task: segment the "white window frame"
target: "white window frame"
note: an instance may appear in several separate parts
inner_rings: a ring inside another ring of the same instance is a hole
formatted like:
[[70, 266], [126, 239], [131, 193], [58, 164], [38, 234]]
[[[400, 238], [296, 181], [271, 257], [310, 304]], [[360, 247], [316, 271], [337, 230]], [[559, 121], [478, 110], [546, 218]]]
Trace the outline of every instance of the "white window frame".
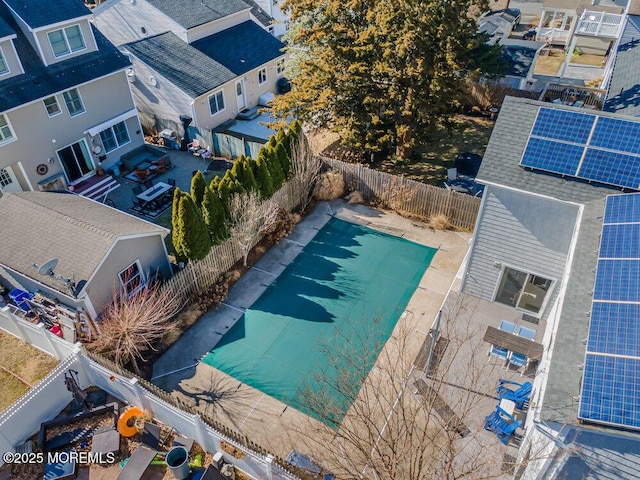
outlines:
[[0, 119], [4, 119], [4, 121], [6, 124], [6, 129], [7, 127], [11, 135], [4, 138], [0, 137], [0, 146], [5, 145], [14, 141], [18, 139], [17, 138], [16, 135], [6, 114], [0, 113]]
[[499, 303], [502, 305], [510, 306], [496, 300], [500, 289], [500, 285], [504, 274], [507, 268], [523, 273], [527, 274], [527, 281], [530, 276], [534, 276], [542, 278], [551, 282], [548, 290], [538, 312], [534, 312], [518, 306], [522, 298], [524, 291], [524, 286], [520, 292], [513, 308], [518, 311], [537, 318], [541, 318], [545, 311], [548, 303], [553, 293], [553, 290], [557, 282], [555, 279], [547, 275], [532, 271], [525, 268], [515, 266], [508, 264], [502, 264], [501, 270], [496, 283], [492, 297], [492, 301]]
[[264, 67], [257, 71], [258, 83], [260, 86], [268, 81], [267, 70], [267, 69], [268, 68]]
[[280, 59], [276, 61], [276, 72], [277, 76], [281, 76], [284, 74], [285, 68], [285, 59]]
[[[224, 90], [221, 89], [208, 96], [208, 100], [210, 113], [210, 116], [214, 116], [223, 111], [226, 109], [226, 100], [224, 97]], [[212, 111], [211, 106], [211, 99], [214, 98], [217, 109], [215, 112]], [[222, 97], [222, 101], [223, 105], [220, 109], [218, 103], [218, 99], [217, 97], [219, 93]]]
[[[122, 288], [128, 298], [130, 298], [142, 290], [146, 284], [146, 280], [142, 266], [140, 261], [141, 260], [137, 259], [118, 273], [118, 278], [120, 282]], [[138, 273], [142, 280], [138, 286], [130, 292], [127, 291], [127, 286], [133, 279], [137, 278], [137, 276], [127, 279], [127, 283], [124, 282], [122, 275], [130, 268], [135, 265], [136, 265], [138, 269]]]
[[[105, 149], [105, 153], [109, 153], [131, 142], [131, 137], [130, 133], [126, 124], [126, 120], [121, 121], [116, 124], [112, 125], [105, 129], [100, 132], [99, 133], [102, 142]], [[127, 142], [120, 143], [116, 134], [114, 127], [119, 124], [123, 124], [127, 135]], [[109, 149], [102, 136], [103, 132], [110, 132], [112, 136], [115, 143], [115, 147]]]
[[[75, 117], [80, 115], [86, 112], [86, 109], [78, 88], [74, 88], [67, 90], [62, 93], [65, 104], [70, 117]], [[82, 110], [74, 113], [73, 114], [69, 108], [69, 104], [65, 95], [69, 92], [75, 91], [73, 90], [75, 90], [78, 96], [78, 98], [82, 107]]]
[[[88, 49], [86, 43], [80, 24], [73, 24], [65, 27], [47, 32], [47, 38], [53, 54], [55, 58], [59, 58]], [[68, 39], [66, 30], [73, 27], [77, 27], [83, 44], [82, 48], [72, 50]], [[49, 35], [56, 32], [62, 32], [63, 37], [67, 50], [65, 53], [56, 54], [50, 37]]]
[[1, 46], [0, 49], [0, 59], [1, 63], [5, 65], [6, 70], [4, 71], [0, 71], [0, 77], [11, 73], [8, 63], [5, 56], [4, 55]]
[[[57, 116], [63, 113], [56, 95], [51, 96], [43, 99], [43, 105], [48, 116], [50, 118]], [[48, 107], [45, 101], [50, 99], [54, 99], [55, 103], [56, 106], [58, 110], [54, 113], [50, 113]]]

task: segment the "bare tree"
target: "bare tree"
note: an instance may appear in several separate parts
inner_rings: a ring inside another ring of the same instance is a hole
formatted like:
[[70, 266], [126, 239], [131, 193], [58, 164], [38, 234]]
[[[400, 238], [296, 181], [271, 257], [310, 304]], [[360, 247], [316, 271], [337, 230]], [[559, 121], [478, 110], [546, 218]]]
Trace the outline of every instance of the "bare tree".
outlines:
[[156, 347], [167, 333], [173, 326], [170, 320], [179, 311], [181, 307], [178, 297], [171, 295], [168, 290], [161, 288], [158, 282], [148, 282], [135, 288], [135, 279], [129, 279], [123, 283], [129, 286], [129, 296], [126, 291], [116, 293], [111, 303], [102, 313], [102, 319], [100, 323], [100, 334], [97, 339], [87, 346], [93, 351], [102, 354], [111, 359], [120, 366], [124, 366], [130, 363], [136, 374], [140, 374], [140, 367], [139, 362], [145, 362], [145, 354], [151, 350], [155, 351]]
[[312, 199], [315, 186], [321, 171], [322, 166], [322, 162], [319, 157], [315, 155], [306, 136], [302, 133], [300, 137], [291, 143], [291, 167], [292, 177], [290, 180], [294, 194], [299, 198], [299, 205], [300, 211], [305, 211]]
[[[308, 452], [339, 478], [358, 478], [396, 480], [483, 478], [495, 478], [503, 474], [501, 462], [495, 455], [487, 455], [487, 432], [482, 431], [482, 422], [487, 412], [487, 401], [493, 394], [495, 386], [492, 382], [497, 365], [487, 360], [487, 345], [476, 339], [481, 338], [477, 325], [464, 320], [470, 307], [468, 298], [453, 311], [443, 312], [439, 338], [432, 350], [423, 348], [416, 357], [416, 322], [411, 318], [402, 319], [387, 342], [379, 335], [374, 321], [369, 333], [340, 332], [340, 341], [326, 347], [330, 367], [315, 379], [316, 384], [304, 390], [305, 404], [310, 414], [321, 422], [310, 420], [290, 431]], [[381, 347], [380, 353], [376, 359], [374, 355]], [[376, 344], [375, 348], [361, 348]]]
[[250, 251], [268, 229], [272, 227], [277, 222], [278, 214], [278, 205], [272, 200], [261, 201], [258, 193], [254, 191], [251, 191], [235, 195], [230, 199], [229, 210], [231, 222], [231, 239], [241, 250], [243, 254], [243, 265], [247, 266], [247, 258]]

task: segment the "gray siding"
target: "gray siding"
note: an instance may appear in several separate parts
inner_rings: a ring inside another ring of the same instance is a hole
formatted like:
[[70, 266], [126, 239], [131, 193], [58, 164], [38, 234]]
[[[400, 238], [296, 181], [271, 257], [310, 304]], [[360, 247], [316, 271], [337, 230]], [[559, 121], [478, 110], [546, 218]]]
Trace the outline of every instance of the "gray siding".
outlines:
[[483, 206], [476, 231], [463, 286], [464, 292], [489, 301], [493, 300], [494, 293], [500, 278], [502, 265], [541, 275], [556, 281], [542, 317], [545, 320], [558, 294], [561, 280], [566, 268], [567, 258], [575, 228], [579, 207], [572, 204], [534, 196], [519, 192], [488, 186], [483, 199]]
[[170, 275], [167, 258], [165, 252], [161, 235], [152, 235], [147, 237], [118, 240], [105, 260], [86, 287], [87, 293], [95, 309], [99, 312], [113, 300], [114, 293], [120, 291], [121, 287], [117, 274], [135, 261], [139, 259], [146, 276], [151, 270], [158, 269], [166, 278]]
[[[68, 24], [61, 25], [36, 32], [37, 41], [40, 45], [44, 59], [48, 65], [67, 60], [71, 58], [86, 54], [97, 50], [97, 46], [89, 23], [87, 19], [69, 21]], [[55, 57], [50, 43], [48, 38], [47, 33], [53, 31], [68, 27], [69, 26], [78, 25], [81, 30], [85, 47], [83, 50], [65, 55], [58, 58]]]
[[[185, 93], [155, 71], [131, 54], [131, 59], [134, 66], [135, 80], [131, 85], [131, 89], [138, 110], [143, 114], [143, 119], [149, 117], [154, 119], [153, 125], [160, 131], [167, 128], [183, 134], [182, 127], [179, 120], [180, 115], [193, 116], [192, 109], [192, 99]], [[151, 83], [151, 77], [155, 77], [156, 83], [155, 87]], [[148, 128], [152, 125], [144, 125]]]
[[0, 50], [10, 72], [0, 75], [0, 80], [5, 80], [14, 76], [22, 74], [23, 70], [19, 60], [16, 53], [12, 40], [7, 40], [0, 43]]
[[[78, 87], [79, 92], [85, 108], [85, 112], [73, 117], [69, 116], [62, 94], [56, 95], [62, 113], [49, 119], [42, 100], [33, 102], [6, 113], [17, 140], [0, 147], [0, 168], [13, 164], [19, 161], [23, 166], [32, 186], [35, 190], [39, 181], [63, 171], [55, 151], [85, 138], [90, 146], [92, 141], [83, 133], [86, 129], [115, 117], [134, 108], [134, 104], [128, 85], [125, 72], [121, 71]], [[138, 134], [137, 121], [127, 121], [131, 142], [107, 155], [107, 159], [103, 164], [107, 168], [117, 161], [122, 154], [142, 144], [144, 140], [142, 133]], [[46, 163], [50, 167], [46, 175], [39, 175], [36, 170], [37, 164]], [[28, 185], [22, 184], [23, 190], [29, 190]], [[47, 163], [48, 158], [53, 159], [53, 163]], [[92, 159], [97, 163], [97, 156]]]

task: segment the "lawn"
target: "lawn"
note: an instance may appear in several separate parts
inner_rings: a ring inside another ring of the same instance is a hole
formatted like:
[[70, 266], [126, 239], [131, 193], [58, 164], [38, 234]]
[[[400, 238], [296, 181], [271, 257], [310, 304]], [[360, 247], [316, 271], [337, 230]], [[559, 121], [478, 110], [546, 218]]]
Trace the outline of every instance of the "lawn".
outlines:
[[480, 117], [460, 115], [455, 115], [455, 127], [450, 132], [442, 127], [432, 134], [427, 143], [416, 150], [420, 153], [420, 161], [415, 161], [410, 159], [399, 161], [385, 160], [372, 166], [379, 170], [427, 183], [441, 186], [446, 177], [446, 169], [454, 166], [456, 157], [459, 153], [471, 152], [483, 155], [490, 137], [495, 122], [485, 117]]
[[31, 346], [11, 335], [0, 330], [0, 384], [2, 388], [0, 392], [0, 410], [5, 409], [28, 391], [34, 385], [50, 372], [59, 362], [53, 357]]

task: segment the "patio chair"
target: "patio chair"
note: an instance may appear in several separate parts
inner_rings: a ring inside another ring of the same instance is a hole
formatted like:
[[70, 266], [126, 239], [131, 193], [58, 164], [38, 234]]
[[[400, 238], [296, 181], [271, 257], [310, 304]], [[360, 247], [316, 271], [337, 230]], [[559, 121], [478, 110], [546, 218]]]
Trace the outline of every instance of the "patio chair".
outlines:
[[142, 193], [144, 190], [145, 189], [141, 186], [143, 185], [136, 185], [133, 187], [133, 191], [134, 195], [138, 195]]
[[510, 352], [507, 360], [508, 360], [509, 365], [514, 365], [517, 369], [522, 368], [521, 377], [527, 367], [529, 362], [528, 357], [522, 354], [515, 352]]
[[[520, 383], [503, 379], [500, 379], [498, 387], [496, 389], [499, 400], [505, 399], [513, 401], [515, 404], [516, 408], [521, 410], [524, 406], [525, 402], [529, 399], [532, 391], [532, 385], [530, 382]], [[506, 386], [508, 385], [513, 385], [519, 388], [512, 390]]]
[[521, 326], [518, 331], [517, 334], [518, 336], [529, 339], [530, 340], [534, 340], [536, 334], [536, 330], [535, 329], [531, 329], [527, 327]]
[[150, 188], [154, 185], [152, 180], [148, 179], [146, 180], [145, 180], [143, 184], [145, 189], [149, 189]]
[[[495, 345], [491, 345], [488, 354], [499, 358], [506, 361], [508, 357], [508, 349], [500, 347]], [[511, 333], [515, 332], [516, 325], [513, 323], [502, 319], [499, 329], [506, 332]]]
[[187, 147], [188, 151], [192, 154], [194, 154], [203, 148], [200, 145], [200, 141], [196, 139], [187, 145]]
[[498, 406], [496, 406], [496, 410], [489, 415], [485, 417], [484, 429], [494, 432], [503, 445], [506, 445], [510, 437], [520, 426], [522, 422], [515, 420], [516, 419]]
[[136, 198], [133, 203], [132, 207], [131, 208], [132, 210], [143, 214], [148, 213], [149, 209], [148, 203], [140, 199]]
[[447, 180], [451, 182], [451, 181], [455, 181], [458, 177], [457, 170], [457, 168], [448, 168], [447, 171]]

